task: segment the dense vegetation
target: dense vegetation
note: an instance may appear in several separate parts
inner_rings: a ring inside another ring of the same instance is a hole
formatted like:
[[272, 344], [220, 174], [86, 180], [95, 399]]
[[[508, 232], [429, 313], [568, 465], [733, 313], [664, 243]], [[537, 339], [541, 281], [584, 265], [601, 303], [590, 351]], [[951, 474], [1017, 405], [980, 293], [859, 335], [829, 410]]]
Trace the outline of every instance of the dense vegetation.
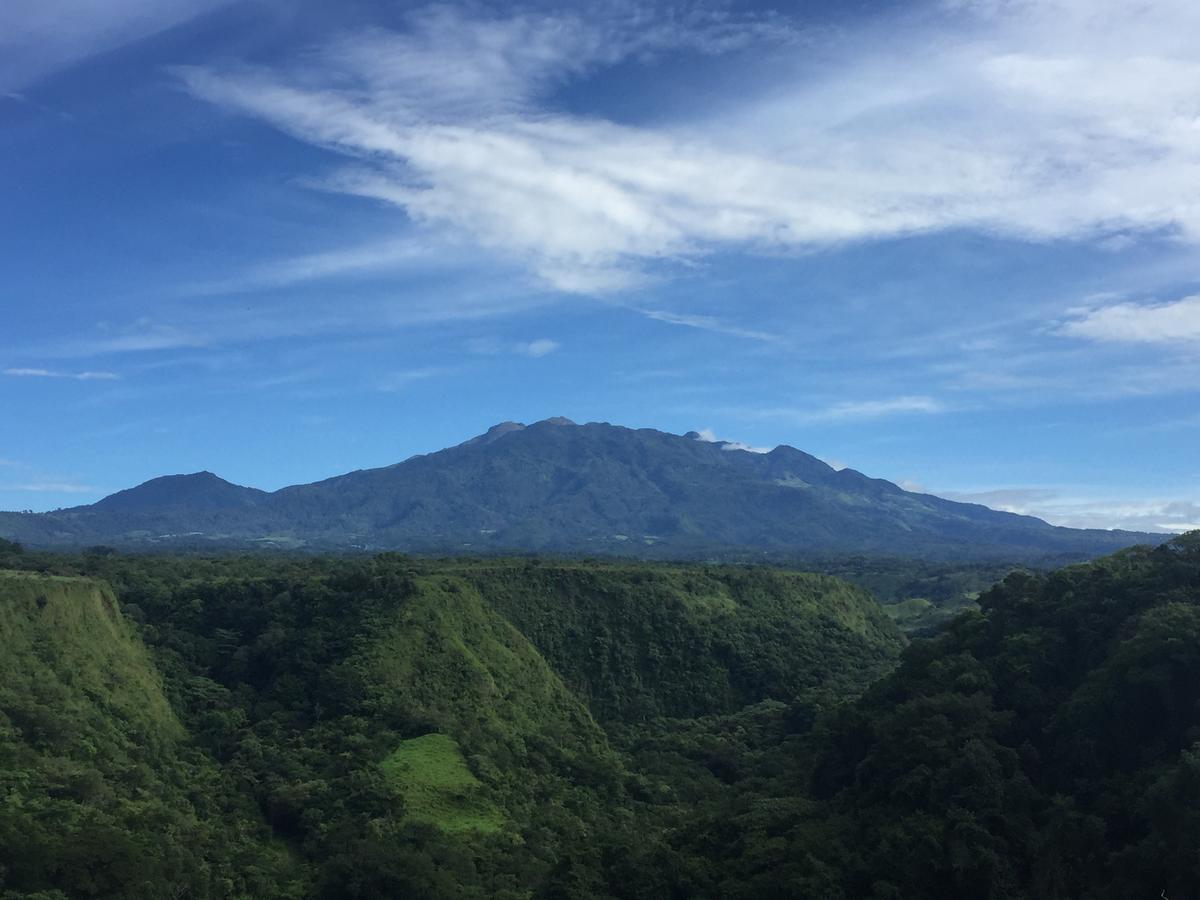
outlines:
[[344, 552], [394, 550], [427, 553], [550, 553], [629, 558], [714, 560], [792, 565], [826, 555], [866, 554], [942, 560], [1079, 561], [1142, 541], [1155, 541], [1156, 535], [1054, 527], [1038, 519], [908, 491], [849, 469], [836, 470], [808, 453], [783, 445], [766, 454], [653, 430], [555, 419], [524, 426], [508, 422], [460, 445], [378, 469], [362, 470], [269, 493], [231, 484], [208, 472], [158, 478], [86, 506], [40, 514], [0, 513], [0, 535], [42, 547], [76, 548], [99, 543], [134, 549], [244, 550], [256, 547]]
[[[0, 548], [0, 565], [14, 571], [0, 583], [6, 633], [22, 636], [0, 648], [4, 671], [14, 673], [0, 698], [7, 775], [0, 810], [0, 886], [17, 895], [60, 888], [70, 896], [447, 897], [604, 896], [604, 848], [633, 831], [645, 783], [597, 720], [634, 724], [668, 715], [733, 709], [763, 699], [812, 702], [832, 691], [856, 693], [893, 665], [903, 640], [866, 593], [830, 578], [750, 569], [516, 562], [423, 562], [393, 555], [354, 559], [134, 558], [97, 548], [77, 559]], [[108, 862], [145, 852], [146, 867]], [[62, 781], [100, 784], [76, 795]]]
[[682, 873], [649, 890], [630, 890], [621, 896], [801, 897], [1174, 898], [1200, 897], [1200, 531], [1155, 549], [1141, 548], [1039, 577], [1017, 572], [980, 597], [980, 611], [964, 613], [933, 639], [912, 643], [898, 669], [856, 702], [835, 709], [801, 739], [788, 728], [747, 748], [730, 743], [750, 770], [736, 789], [710, 803], [707, 821], [677, 831], [646, 855], [648, 870]]
[[[0, 897], [207, 897], [808, 898], [909, 897], [1052, 898], [1197, 897], [1200, 868], [1200, 533], [1048, 574], [1012, 573], [929, 638], [904, 644], [888, 616], [861, 591], [835, 579], [759, 568], [503, 560], [424, 561], [389, 554], [361, 559], [129, 558], [98, 549], [77, 558], [28, 553], [0, 542], [0, 623]], [[844, 564], [861, 580], [950, 607], [979, 572]]]

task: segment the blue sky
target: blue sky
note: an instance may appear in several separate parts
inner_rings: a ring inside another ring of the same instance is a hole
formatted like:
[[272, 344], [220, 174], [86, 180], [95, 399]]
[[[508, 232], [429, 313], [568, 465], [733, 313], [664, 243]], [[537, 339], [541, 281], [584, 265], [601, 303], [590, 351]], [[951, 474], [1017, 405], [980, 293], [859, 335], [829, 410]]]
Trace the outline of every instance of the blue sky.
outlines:
[[400, 460], [462, 441], [500, 420], [557, 416], [709, 434], [760, 448], [785, 443], [907, 486], [1087, 527], [1200, 528], [1200, 51], [1200, 6], [1180, 0], [1128, 4], [1110, 0], [945, 0], [923, 4], [527, 4], [290, 3], [279, 0], [11, 0], [0, 8], [0, 418], [0, 508], [40, 510], [83, 503], [160, 474], [209, 469], [233, 481], [269, 489]]

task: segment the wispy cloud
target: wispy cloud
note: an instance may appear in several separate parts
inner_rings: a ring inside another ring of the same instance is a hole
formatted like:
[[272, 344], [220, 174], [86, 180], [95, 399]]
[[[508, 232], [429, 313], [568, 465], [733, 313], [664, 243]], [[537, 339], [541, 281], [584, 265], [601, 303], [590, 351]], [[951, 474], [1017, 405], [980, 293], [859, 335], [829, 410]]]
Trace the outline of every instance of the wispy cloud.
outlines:
[[820, 407], [781, 406], [759, 407], [745, 406], [724, 408], [720, 410], [724, 414], [751, 420], [776, 420], [802, 424], [829, 424], [863, 422], [895, 416], [912, 415], [929, 415], [949, 412], [950, 408], [934, 397], [922, 395], [908, 395], [884, 399], [841, 401]]
[[143, 317], [124, 326], [115, 328], [105, 324], [88, 334], [55, 341], [37, 349], [44, 357], [61, 358], [82, 358], [112, 354], [141, 353], [188, 348], [200, 348], [209, 343], [210, 338], [203, 330], [193, 327], [181, 327], [171, 324], [153, 321]]
[[449, 248], [426, 241], [405, 238], [384, 240], [326, 251], [283, 258], [255, 265], [230, 278], [208, 281], [186, 288], [184, 293], [194, 295], [210, 295], [238, 293], [266, 288], [277, 288], [341, 277], [392, 273], [407, 269], [431, 269], [462, 261], [463, 253], [453, 253]]
[[456, 374], [459, 370], [449, 367], [442, 367], [432, 366], [392, 372], [385, 376], [378, 384], [378, 390], [385, 392], [399, 392], [405, 390], [413, 384], [432, 379]]
[[1061, 334], [1103, 342], [1124, 343], [1159, 344], [1200, 341], [1200, 294], [1171, 302], [1157, 303], [1139, 303], [1123, 302], [1075, 312], [1074, 317], [1059, 328]]
[[109, 0], [99, 3], [88, 0], [53, 0], [49, 2], [12, 1], [0, 4], [0, 90], [12, 98], [23, 87], [76, 63], [182, 23], [212, 9], [228, 4], [231, 0]]
[[540, 358], [548, 355], [560, 349], [561, 344], [554, 340], [544, 338], [518, 344], [516, 350], [519, 354], [535, 358]]
[[540, 338], [524, 341], [503, 340], [497, 337], [478, 337], [467, 341], [466, 346], [470, 353], [486, 356], [496, 356], [506, 354], [511, 354], [533, 358], [542, 358], [558, 351], [562, 345], [559, 341], [548, 338]]
[[121, 376], [113, 372], [101, 371], [85, 371], [76, 373], [51, 370], [40, 368], [9, 368], [2, 371], [5, 376], [16, 377], [25, 377], [67, 379], [86, 381], [96, 380], [109, 381], [120, 380]]
[[1200, 243], [1200, 210], [1178, 186], [1200, 182], [1200, 67], [1187, 36], [1200, 32], [1200, 6], [1184, 0], [1162, 0], [1133, 6], [1114, 0], [1051, 0], [1045, 3], [956, 2], [952, 17], [838, 38], [821, 46], [821, 74], [798, 73], [767, 52], [763, 69], [740, 81], [737, 111], [689, 118], [687, 126], [632, 125], [564, 113], [552, 104], [556, 87], [629, 57], [687, 45], [708, 52], [796, 38], [776, 22], [713, 18], [669, 19], [653, 12], [598, 15], [520, 13], [490, 19], [439, 6], [413, 16], [405, 32], [371, 31], [338, 39], [296, 67], [271, 70], [187, 69], [179, 73], [194, 95], [270, 122], [284, 131], [354, 160], [350, 168], [329, 177], [327, 187], [392, 203], [418, 222], [455, 229], [490, 250], [521, 261], [558, 290], [598, 294], [637, 285], [648, 265], [695, 258], [732, 245], [759, 251], [798, 250], [849, 241], [966, 228], [1036, 239], [1121, 239], [1152, 232]]
[[810, 420], [842, 421], [874, 419], [903, 414], [932, 414], [945, 412], [946, 408], [942, 402], [927, 396], [903, 396], [882, 400], [851, 401], [834, 404], [824, 409], [808, 414]]
[[0, 490], [40, 493], [69, 493], [73, 494], [96, 493], [97, 489], [90, 486], [69, 482], [28, 482], [13, 484], [0, 484]]
[[708, 315], [683, 314], [654, 309], [637, 309], [636, 311], [653, 320], [675, 325], [743, 338], [771, 343], [778, 343], [782, 340], [779, 335], [758, 330], [741, 327]]
[[939, 495], [948, 499], [982, 504], [995, 509], [1038, 517], [1052, 524], [1078, 528], [1095, 528], [1174, 533], [1179, 533], [1200, 528], [1200, 502], [1179, 499], [1120, 499], [1091, 496], [1061, 489], [1039, 487], [1035, 488], [1004, 488], [970, 492], [938, 491]]
[[771, 452], [771, 447], [758, 447], [736, 440], [731, 441], [718, 438], [712, 428], [705, 428], [698, 431], [699, 439], [705, 442], [721, 444], [723, 450], [738, 450], [760, 454]]

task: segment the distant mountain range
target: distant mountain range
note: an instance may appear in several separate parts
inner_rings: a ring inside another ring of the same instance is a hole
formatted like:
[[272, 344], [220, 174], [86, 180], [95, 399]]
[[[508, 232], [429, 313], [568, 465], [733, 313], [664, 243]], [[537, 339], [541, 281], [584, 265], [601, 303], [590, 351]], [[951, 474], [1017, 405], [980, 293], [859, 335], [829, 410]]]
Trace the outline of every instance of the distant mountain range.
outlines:
[[89, 505], [45, 513], [0, 513], [0, 535], [36, 547], [76, 547], [103, 544], [125, 549], [241, 549], [260, 547], [321, 551], [392, 550], [429, 553], [544, 553], [783, 562], [850, 554], [901, 556], [947, 560], [1087, 558], [1137, 543], [1161, 543], [1168, 535], [1056, 527], [1038, 519], [908, 491], [850, 469], [838, 469], [787, 445], [762, 454], [687, 435], [554, 418], [528, 425], [507, 421], [460, 445], [383, 468], [364, 470], [271, 492], [231, 484], [209, 472], [157, 478]]

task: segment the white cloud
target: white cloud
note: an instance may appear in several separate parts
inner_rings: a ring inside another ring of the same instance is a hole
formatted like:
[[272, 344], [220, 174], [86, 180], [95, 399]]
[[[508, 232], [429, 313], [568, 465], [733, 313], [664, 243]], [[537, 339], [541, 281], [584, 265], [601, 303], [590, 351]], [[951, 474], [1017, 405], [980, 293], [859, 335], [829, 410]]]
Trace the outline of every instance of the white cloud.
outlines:
[[92, 487], [68, 482], [32, 482], [27, 483], [0, 485], [0, 490], [43, 493], [95, 493], [96, 489]]
[[876, 400], [835, 403], [823, 410], [808, 414], [808, 419], [838, 421], [845, 420], [872, 419], [900, 414], [917, 413], [931, 414], [945, 412], [945, 407], [941, 402], [928, 396], [904, 396], [883, 400]]
[[399, 392], [404, 390], [414, 383], [448, 375], [455, 374], [458, 370], [446, 367], [425, 367], [421, 368], [393, 372], [388, 374], [378, 385], [379, 390], [385, 392]]
[[1133, 343], [1163, 343], [1200, 341], [1200, 295], [1195, 295], [1171, 302], [1141, 304], [1125, 302], [1075, 312], [1076, 318], [1060, 326], [1060, 334], [1106, 342]]
[[686, 123], [630, 125], [556, 111], [548, 101], [556, 87], [624, 59], [684, 45], [709, 52], [796, 36], [774, 22], [694, 17], [669, 22], [648, 13], [590, 18], [568, 13], [479, 18], [442, 6], [415, 16], [405, 34], [373, 30], [334, 41], [290, 71], [182, 70], [181, 75], [194, 95], [268, 121], [291, 134], [355, 160], [351, 168], [328, 179], [328, 187], [393, 203], [415, 221], [463, 232], [484, 248], [521, 261], [559, 290], [596, 294], [635, 286], [654, 262], [688, 260], [731, 245], [760, 251], [799, 250], [842, 242], [966, 228], [1034, 239], [1122, 239], [1152, 231], [1200, 243], [1200, 207], [1181, 185], [1200, 183], [1200, 64], [1191, 41], [1200, 30], [1200, 5], [1180, 0], [1127, 4], [1116, 0], [955, 3], [944, 20], [885, 24], [880, 31], [830, 39], [802, 75], [780, 63], [738, 81], [736, 112], [691, 112]]
[[636, 311], [653, 320], [662, 322], [726, 335], [777, 344], [781, 340], [779, 335], [733, 325], [711, 316], [703, 315], [676, 313], [653, 309], [637, 309]]
[[75, 373], [50, 370], [39, 368], [9, 368], [2, 371], [4, 375], [12, 377], [34, 377], [78, 380], [82, 381], [97, 380], [104, 380], [108, 381], [119, 380], [121, 376], [115, 373], [104, 371], [86, 371]]
[[844, 401], [831, 404], [823, 408], [811, 408], [786, 406], [757, 408], [744, 406], [727, 407], [720, 410], [723, 414], [754, 420], [780, 420], [803, 424], [865, 421], [893, 416], [913, 414], [927, 415], [948, 412], [949, 408], [936, 398], [922, 395], [907, 395], [878, 400]]
[[288, 286], [341, 276], [367, 275], [406, 269], [428, 269], [442, 266], [451, 258], [444, 248], [410, 239], [389, 239], [360, 245], [285, 258], [257, 265], [232, 278], [212, 281], [193, 286], [184, 292], [190, 294], [222, 294]]
[[768, 447], [758, 447], [739, 441], [730, 441], [719, 438], [711, 428], [705, 428], [697, 431], [698, 439], [704, 442], [722, 444], [721, 449], [729, 451], [741, 451], [762, 454], [771, 452], [772, 448]]
[[1120, 529], [1138, 531], [1178, 533], [1196, 529], [1200, 520], [1200, 503], [1186, 500], [1098, 498], [1094, 496], [1084, 496], [1054, 488], [1005, 488], [971, 492], [937, 491], [938, 495], [953, 500], [983, 504], [992, 508], [1040, 518], [1052, 524], [1076, 528]]
[[542, 338], [526, 341], [509, 342], [493, 336], [473, 338], [466, 343], [468, 351], [475, 354], [487, 356], [495, 356], [505, 354], [511, 354], [536, 358], [540, 358], [555, 352], [561, 348], [561, 343], [555, 340], [547, 338]]
[[518, 344], [516, 350], [520, 354], [535, 358], [540, 358], [545, 356], [558, 350], [561, 346], [559, 342], [549, 339], [542, 338], [525, 343]]

